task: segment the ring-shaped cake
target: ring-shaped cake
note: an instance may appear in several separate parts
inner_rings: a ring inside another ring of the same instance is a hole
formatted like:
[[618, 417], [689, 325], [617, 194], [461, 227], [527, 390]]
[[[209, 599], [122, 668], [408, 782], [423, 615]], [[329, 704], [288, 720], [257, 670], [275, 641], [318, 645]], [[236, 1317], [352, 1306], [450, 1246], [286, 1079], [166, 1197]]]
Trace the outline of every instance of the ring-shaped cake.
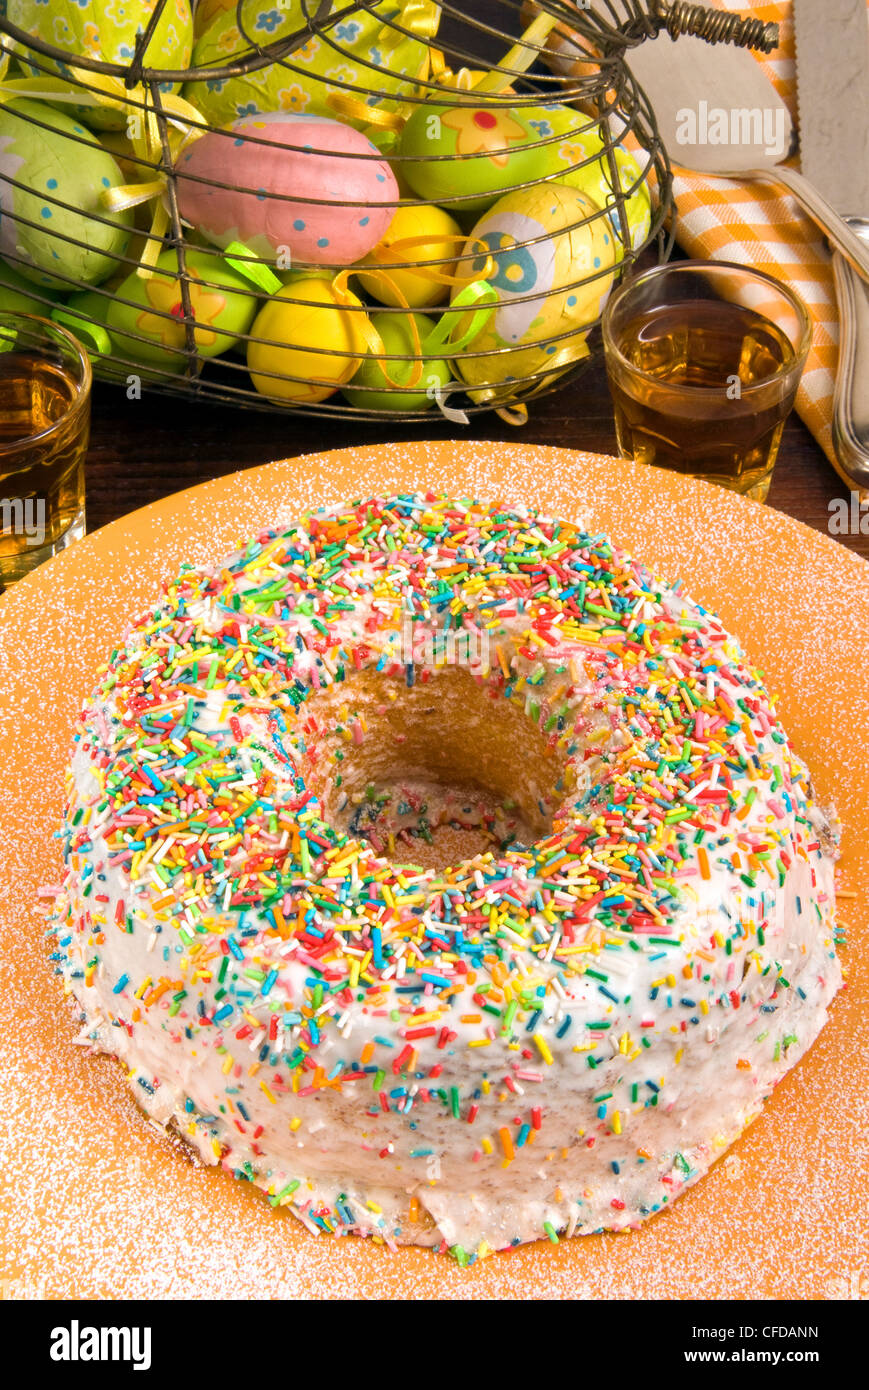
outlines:
[[266, 530], [220, 564], [184, 570], [113, 652], [77, 731], [63, 832], [67, 870], [53, 916], [57, 967], [83, 1011], [83, 1038], [122, 1059], [138, 1102], [203, 1157], [256, 1184], [315, 1230], [371, 1233], [387, 1242], [451, 1247], [461, 1261], [530, 1239], [635, 1226], [700, 1177], [759, 1112], [764, 1098], [816, 1037], [841, 978], [833, 944], [835, 837], [760, 679], [715, 617], [603, 538], [524, 508], [411, 493], [311, 513], [286, 531]]

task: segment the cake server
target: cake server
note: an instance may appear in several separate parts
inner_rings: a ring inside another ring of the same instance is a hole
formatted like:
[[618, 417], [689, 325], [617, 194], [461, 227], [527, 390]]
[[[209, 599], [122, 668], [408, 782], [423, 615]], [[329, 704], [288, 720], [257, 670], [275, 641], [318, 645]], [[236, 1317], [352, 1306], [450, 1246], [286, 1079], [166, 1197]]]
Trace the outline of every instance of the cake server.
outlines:
[[[663, 32], [635, 46], [625, 56], [626, 64], [649, 99], [670, 160], [688, 170], [723, 177], [764, 180], [784, 184], [835, 247], [861, 275], [869, 281], [869, 248], [813, 181], [782, 163], [795, 143], [790, 113], [751, 54], [746, 49], [712, 43], [684, 34], [674, 42]], [[630, 0], [607, 0], [621, 19], [630, 17]], [[716, 112], [726, 116], [731, 139], [721, 140], [714, 119]], [[828, 0], [805, 0], [826, 24]], [[693, 114], [697, 127], [693, 139], [684, 126], [688, 113]]]

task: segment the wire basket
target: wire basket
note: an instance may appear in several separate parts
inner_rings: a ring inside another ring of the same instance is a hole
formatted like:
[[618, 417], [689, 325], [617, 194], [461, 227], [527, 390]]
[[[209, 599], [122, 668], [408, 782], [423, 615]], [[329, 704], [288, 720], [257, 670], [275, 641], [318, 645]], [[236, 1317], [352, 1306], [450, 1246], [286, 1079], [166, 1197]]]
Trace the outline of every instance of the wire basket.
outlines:
[[[112, 27], [111, 4], [6, 0], [0, 90], [0, 295], [5, 282], [85, 340], [98, 378], [235, 406], [374, 419], [424, 420], [433, 406], [457, 421], [493, 407], [518, 424], [527, 416], [526, 402], [578, 373], [593, 353], [600, 312], [612, 285], [650, 245], [666, 259], [672, 178], [651, 111], [624, 61], [626, 50], [663, 29], [770, 48], [774, 26], [664, 0], [606, 0], [597, 7], [543, 0], [524, 10], [508, 0], [480, 0], [472, 12], [421, 0], [197, 0], [128, 0], [125, 12], [141, 22], [127, 35]], [[555, 26], [567, 26], [581, 61], [570, 78], [549, 69], [545, 41]]]

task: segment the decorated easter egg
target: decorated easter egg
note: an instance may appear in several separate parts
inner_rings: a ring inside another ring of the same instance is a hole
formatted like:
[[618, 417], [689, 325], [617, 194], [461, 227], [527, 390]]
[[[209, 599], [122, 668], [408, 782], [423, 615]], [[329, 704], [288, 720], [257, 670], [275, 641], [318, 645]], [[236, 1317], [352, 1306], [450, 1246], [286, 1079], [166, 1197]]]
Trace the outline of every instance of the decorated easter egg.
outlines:
[[415, 106], [400, 135], [396, 168], [419, 197], [453, 207], [453, 211], [477, 211], [491, 205], [507, 190], [538, 177], [534, 145], [539, 137], [519, 112], [494, 105], [449, 105], [426, 103]]
[[129, 210], [108, 214], [99, 195], [124, 181], [116, 161], [83, 126], [46, 103], [18, 98], [0, 107], [0, 254], [13, 259], [20, 274], [38, 284], [68, 290], [79, 284], [98, 284], [113, 272], [128, 243], [132, 216]]
[[[238, 240], [255, 253], [285, 268], [296, 263], [346, 265], [364, 257], [382, 239], [391, 221], [399, 195], [393, 172], [371, 142], [356, 129], [331, 119], [275, 113], [237, 120], [230, 132], [208, 132], [182, 154], [177, 164], [181, 216], [194, 224], [214, 243], [224, 247]], [[232, 184], [233, 188], [216, 187], [215, 183]]]
[[[366, 292], [382, 303], [398, 307], [406, 304], [412, 308], [426, 308], [441, 302], [449, 296], [449, 277], [455, 272], [455, 260], [464, 238], [458, 223], [444, 210], [433, 205], [411, 205], [398, 208], [384, 237], [366, 259], [366, 263], [386, 275], [359, 273], [358, 278]], [[395, 268], [414, 261], [416, 267]], [[447, 263], [427, 265], [422, 263], [439, 260]]]
[[[438, 358], [428, 358], [423, 361], [388, 361], [370, 350], [343, 393], [350, 404], [367, 411], [417, 411], [429, 409], [435, 401], [434, 388], [443, 386], [452, 378], [449, 362]], [[371, 325], [382, 342], [385, 353], [413, 357], [425, 356], [423, 346], [436, 327], [435, 320], [423, 314], [404, 315], [381, 312], [371, 316]], [[415, 342], [412, 324], [417, 328]]]
[[[575, 109], [561, 104], [549, 104], [523, 110], [523, 115], [544, 143], [540, 146], [538, 173], [579, 189], [601, 207], [607, 209], [616, 235], [619, 260], [623, 253], [623, 233], [601, 125], [590, 117]], [[616, 145], [613, 152], [619, 178], [620, 191], [627, 194], [625, 207], [632, 249], [638, 250], [650, 234], [652, 207], [647, 179], [636, 158], [622, 145]], [[563, 138], [550, 141], [551, 135]]]
[[[107, 309], [105, 321], [118, 354], [135, 362], [158, 364], [179, 372], [186, 361], [186, 332], [177, 253], [168, 250], [158, 257], [154, 275], [146, 279], [133, 272], [120, 284]], [[188, 250], [185, 259], [188, 273], [191, 305], [196, 323], [193, 333], [198, 357], [211, 358], [230, 349], [250, 327], [257, 309], [258, 299], [251, 283], [212, 253]]]
[[338, 291], [331, 281], [317, 277], [295, 279], [263, 305], [253, 324], [247, 351], [247, 364], [256, 390], [273, 400], [312, 403], [324, 400], [352, 377], [367, 349], [371, 322], [363, 311], [361, 301], [349, 291]]
[[[548, 370], [563, 371], [586, 352], [585, 336], [600, 315], [613, 282], [612, 269], [617, 261], [615, 241], [609, 221], [586, 195], [567, 185], [549, 183], [505, 195], [474, 227], [465, 254], [472, 255], [483, 242], [496, 266], [488, 282], [498, 291], [500, 302], [487, 326], [455, 361], [462, 378], [471, 385], [487, 385], [493, 397], [510, 393], [497, 387]], [[472, 355], [500, 349], [512, 349], [490, 358]], [[594, 219], [582, 225], [575, 225], [588, 216]], [[482, 253], [473, 264], [484, 265]]]
[[[394, 109], [401, 97], [413, 91], [417, 79], [425, 76], [429, 66], [429, 41], [437, 32], [441, 7], [432, 0], [378, 0], [349, 12], [329, 28], [325, 22], [329, 13], [347, 9], [344, 0], [332, 0], [321, 16], [321, 6], [315, 7], [322, 33], [312, 34], [293, 50], [284, 61], [233, 77], [186, 83], [183, 93], [213, 126], [227, 127], [240, 117], [257, 112], [334, 116], [362, 128], [376, 111]], [[226, 8], [216, 0], [205, 0], [221, 10], [196, 40], [193, 66], [217, 68], [249, 55], [251, 40], [264, 46], [303, 32], [314, 12], [310, 0], [243, 0]]]
[[36, 290], [33, 284], [18, 273], [15, 269], [4, 262], [0, 262], [0, 312], [26, 313], [48, 318], [51, 310], [53, 297], [47, 289]]
[[[72, 55], [68, 66], [73, 66], [76, 55], [125, 66], [133, 59], [137, 37], [147, 29], [158, 0], [60, 0], [7, 0], [7, 16], [12, 23], [34, 36]], [[143, 56], [144, 66], [159, 69], [186, 68], [189, 64], [194, 39], [190, 0], [166, 0]], [[64, 106], [87, 124], [95, 127], [124, 128], [127, 112], [83, 102], [72, 107]], [[14, 44], [24, 70], [40, 78], [46, 69], [68, 76], [62, 65], [39, 55], [40, 68], [28, 60], [28, 50]], [[177, 90], [177, 84], [159, 84], [164, 92]], [[81, 90], [70, 83], [70, 91]], [[97, 84], [99, 78], [87, 79]]]

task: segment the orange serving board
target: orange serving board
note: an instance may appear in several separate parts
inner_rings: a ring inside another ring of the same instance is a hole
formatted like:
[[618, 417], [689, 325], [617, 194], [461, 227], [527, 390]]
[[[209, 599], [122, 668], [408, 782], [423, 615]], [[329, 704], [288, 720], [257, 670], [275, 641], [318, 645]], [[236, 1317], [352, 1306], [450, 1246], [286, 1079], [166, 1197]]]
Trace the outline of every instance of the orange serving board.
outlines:
[[[869, 899], [869, 566], [837, 543], [776, 512], [712, 486], [620, 460], [534, 446], [442, 441], [369, 448], [298, 458], [226, 477], [150, 505], [79, 542], [0, 598], [0, 795], [5, 803], [0, 844], [0, 1113], [0, 1296], [301, 1298], [841, 1298], [869, 1296], [867, 1170], [869, 1094], [867, 903]], [[640, 1230], [524, 1246], [462, 1270], [446, 1257], [410, 1248], [393, 1254], [368, 1240], [312, 1236], [285, 1210], [272, 1210], [258, 1193], [217, 1170], [197, 1168], [138, 1112], [116, 1063], [74, 1046], [74, 1020], [48, 963], [43, 922], [34, 908], [39, 887], [59, 879], [58, 824], [73, 717], [128, 619], [149, 603], [182, 562], [215, 559], [265, 524], [290, 522], [308, 507], [372, 493], [416, 488], [525, 502], [605, 532], [716, 611], [766, 673], [796, 748], [809, 762], [821, 800], [835, 800], [844, 825], [842, 879], [841, 915], [848, 927], [848, 987], [834, 1002], [831, 1021], [809, 1054], [782, 1082], [761, 1117], [706, 1178]]]

